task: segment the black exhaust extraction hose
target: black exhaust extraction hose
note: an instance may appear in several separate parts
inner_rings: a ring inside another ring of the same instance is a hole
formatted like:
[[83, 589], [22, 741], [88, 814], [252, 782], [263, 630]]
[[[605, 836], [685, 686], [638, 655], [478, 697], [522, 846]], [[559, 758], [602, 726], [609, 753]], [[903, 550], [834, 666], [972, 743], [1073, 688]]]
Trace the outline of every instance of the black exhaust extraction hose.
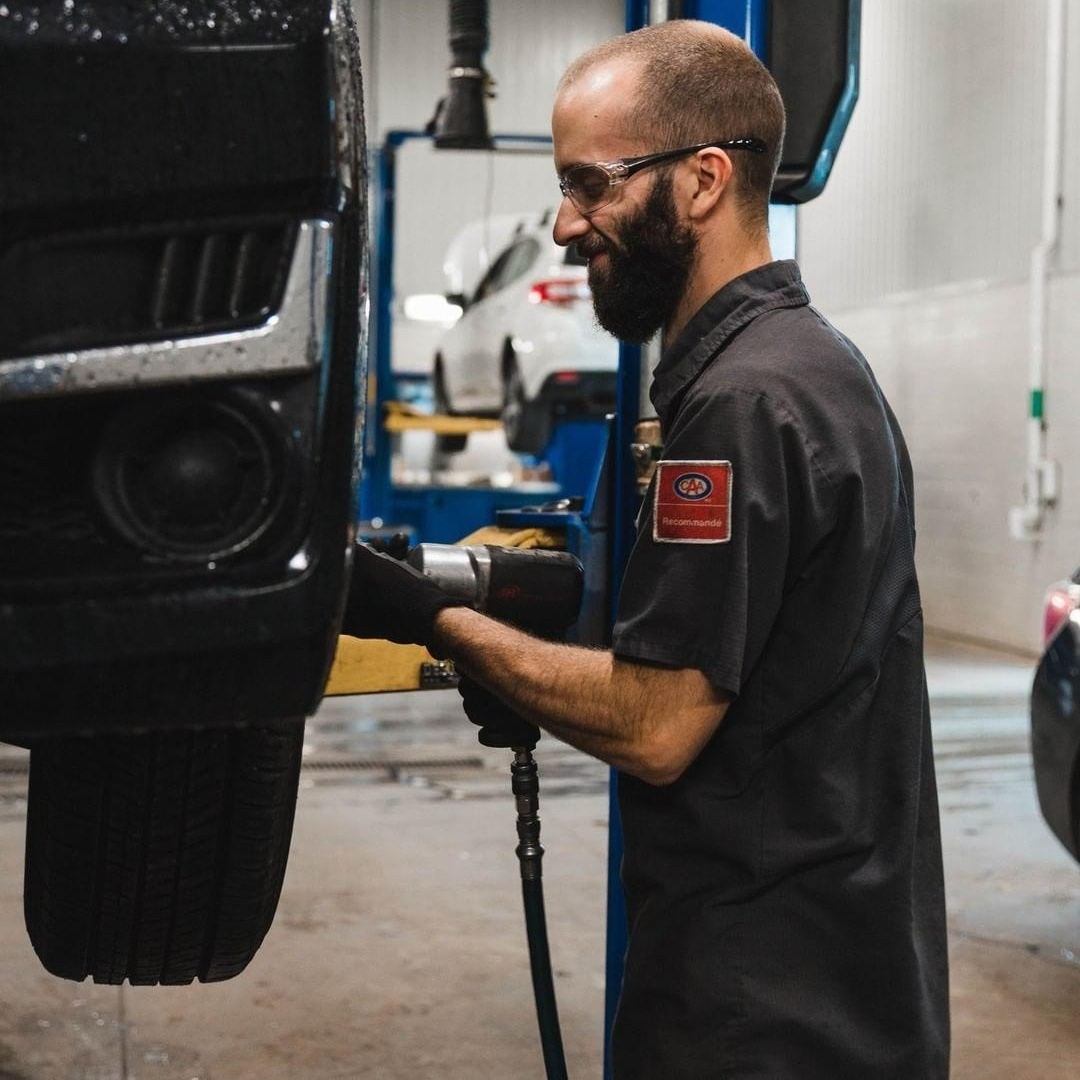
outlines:
[[489, 133], [486, 111], [486, 98], [489, 94], [490, 78], [484, 67], [484, 56], [489, 44], [488, 17], [488, 0], [449, 0], [449, 44], [451, 55], [447, 96], [439, 102], [432, 125], [435, 147], [440, 148], [465, 149], [492, 149], [494, 145]]

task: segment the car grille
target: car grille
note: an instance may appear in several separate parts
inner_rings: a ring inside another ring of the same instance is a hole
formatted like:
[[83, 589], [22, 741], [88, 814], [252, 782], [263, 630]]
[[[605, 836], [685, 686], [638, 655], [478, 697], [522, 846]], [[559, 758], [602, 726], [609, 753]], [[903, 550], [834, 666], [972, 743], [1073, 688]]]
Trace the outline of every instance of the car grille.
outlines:
[[5, 318], [0, 323], [0, 359], [219, 332], [261, 323], [279, 305], [297, 232], [294, 220], [233, 220], [198, 226], [160, 224], [20, 238], [0, 250], [0, 294], [5, 297]]

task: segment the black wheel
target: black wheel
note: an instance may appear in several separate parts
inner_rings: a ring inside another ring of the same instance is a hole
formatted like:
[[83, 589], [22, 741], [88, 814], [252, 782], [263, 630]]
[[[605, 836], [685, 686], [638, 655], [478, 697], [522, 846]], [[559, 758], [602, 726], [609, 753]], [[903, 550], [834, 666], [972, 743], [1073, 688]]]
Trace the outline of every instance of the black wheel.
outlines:
[[526, 399], [522, 377], [516, 360], [509, 359], [504, 373], [503, 404], [501, 417], [508, 446], [516, 452], [538, 455], [544, 451], [550, 438], [551, 422], [550, 409], [544, 404]]
[[242, 729], [158, 732], [131, 736], [62, 737], [41, 742], [31, 749], [24, 899], [26, 924], [34, 948], [47, 971], [79, 982], [90, 976], [96, 983], [146, 985], [221, 981], [241, 972], [256, 952], [272, 922], [282, 885], [293, 825], [304, 725], [303, 720]]
[[[437, 357], [434, 368], [432, 387], [435, 411], [439, 415], [453, 415], [445, 385], [445, 377], [441, 362]], [[463, 451], [466, 447], [468, 435], [456, 435], [436, 434], [436, 450], [443, 453], [457, 453]]]

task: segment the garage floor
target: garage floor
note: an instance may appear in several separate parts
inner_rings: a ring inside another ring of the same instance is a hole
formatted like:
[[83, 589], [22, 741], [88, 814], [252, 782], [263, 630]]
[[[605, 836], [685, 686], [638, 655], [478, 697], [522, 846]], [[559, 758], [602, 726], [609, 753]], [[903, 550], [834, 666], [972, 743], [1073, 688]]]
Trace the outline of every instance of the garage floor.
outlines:
[[[20, 892], [25, 815], [25, 754], [0, 746], [0, 1080], [497, 1080], [542, 1078], [520, 910], [513, 809], [508, 792], [507, 754], [478, 747], [451, 690], [426, 693], [329, 700], [308, 726], [308, 747], [289, 870], [275, 925], [249, 970], [229, 983], [179, 988], [96, 987], [55, 980], [39, 968], [23, 929]], [[953, 982], [954, 1080], [1057, 1080], [1077, 1073], [1080, 1050], [1080, 872], [1038, 817], [1027, 746], [1026, 700], [1031, 663], [987, 651], [934, 642], [928, 655], [946, 846]], [[601, 1073], [607, 770], [546, 738], [540, 745], [546, 900], [559, 1004], [571, 1080], [599, 1080]]]

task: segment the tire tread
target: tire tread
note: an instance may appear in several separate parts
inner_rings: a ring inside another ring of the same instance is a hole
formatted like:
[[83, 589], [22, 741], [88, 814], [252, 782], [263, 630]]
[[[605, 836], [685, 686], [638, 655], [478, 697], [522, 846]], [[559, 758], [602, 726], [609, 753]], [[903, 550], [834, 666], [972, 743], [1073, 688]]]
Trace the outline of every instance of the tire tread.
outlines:
[[241, 729], [214, 729], [48, 740], [31, 750], [24, 899], [26, 924], [33, 945], [46, 969], [58, 976], [101, 983], [145, 985], [221, 981], [242, 972], [256, 952], [272, 922], [282, 886], [293, 824], [304, 722], [292, 721]]

